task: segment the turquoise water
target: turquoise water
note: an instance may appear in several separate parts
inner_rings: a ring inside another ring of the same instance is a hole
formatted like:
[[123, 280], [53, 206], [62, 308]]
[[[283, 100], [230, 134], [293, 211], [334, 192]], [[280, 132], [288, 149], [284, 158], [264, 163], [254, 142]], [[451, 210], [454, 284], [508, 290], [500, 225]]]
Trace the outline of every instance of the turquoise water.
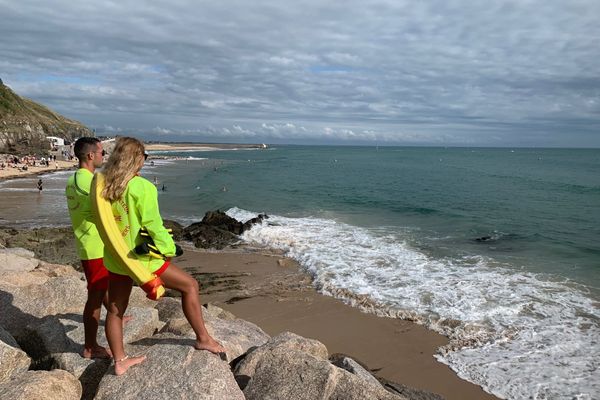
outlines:
[[[217, 208], [225, 210], [233, 207], [285, 216], [303, 217], [310, 216], [329, 218], [359, 226], [391, 231], [409, 231], [406, 238], [434, 257], [464, 255], [486, 255], [520, 268], [557, 274], [599, 288], [600, 282], [600, 150], [542, 149], [399, 148], [389, 147], [297, 147], [289, 146], [266, 151], [231, 151], [178, 154], [182, 156], [207, 157], [206, 161], [191, 160], [148, 171], [148, 177], [156, 175], [168, 190], [161, 194], [161, 206], [165, 214], [180, 218], [201, 217], [205, 211]], [[491, 237], [484, 242], [473, 239]]]
[[[266, 150], [248, 150], [166, 153], [172, 159], [156, 160], [141, 171], [145, 177], [157, 183], [162, 215], [185, 224], [200, 220], [206, 211], [220, 209], [243, 221], [265, 211], [271, 218], [243, 234], [243, 240], [254, 246], [280, 249], [313, 276], [316, 289], [370, 312], [415, 321], [449, 337], [451, 343], [435, 356], [469, 381], [504, 399], [600, 399], [600, 149], [525, 149], [280, 146]], [[1, 182], [0, 223], [28, 225], [68, 223], [63, 191], [68, 172], [44, 176], [44, 193], [38, 195], [33, 178]]]
[[447, 364], [462, 377], [503, 398], [526, 399], [600, 398], [600, 295], [600, 150], [353, 147], [311, 147], [289, 146], [260, 151], [235, 151], [179, 153], [188, 161], [158, 162], [144, 172], [167, 190], [159, 192], [163, 214], [185, 222], [200, 219], [205, 211], [218, 208], [243, 221], [263, 211], [272, 216], [268, 221], [246, 233], [243, 239], [253, 245], [281, 249], [314, 276], [316, 289], [374, 313], [413, 320], [450, 337], [450, 345], [440, 350], [437, 359]]

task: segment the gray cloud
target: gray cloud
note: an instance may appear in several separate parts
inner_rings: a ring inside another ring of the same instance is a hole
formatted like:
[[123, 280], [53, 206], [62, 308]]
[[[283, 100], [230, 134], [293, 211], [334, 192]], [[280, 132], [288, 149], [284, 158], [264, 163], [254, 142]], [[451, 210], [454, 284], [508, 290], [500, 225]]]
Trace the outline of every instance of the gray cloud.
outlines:
[[600, 146], [600, 73], [598, 69], [600, 29], [600, 3], [595, 1], [496, 1], [492, 2], [446, 1], [411, 2], [407, 1], [208, 2], [176, 1], [132, 2], [0, 1], [4, 16], [0, 29], [0, 77], [17, 92], [44, 103], [70, 117], [78, 119], [102, 133], [129, 132], [155, 139], [311, 143], [357, 143], [466, 145]]

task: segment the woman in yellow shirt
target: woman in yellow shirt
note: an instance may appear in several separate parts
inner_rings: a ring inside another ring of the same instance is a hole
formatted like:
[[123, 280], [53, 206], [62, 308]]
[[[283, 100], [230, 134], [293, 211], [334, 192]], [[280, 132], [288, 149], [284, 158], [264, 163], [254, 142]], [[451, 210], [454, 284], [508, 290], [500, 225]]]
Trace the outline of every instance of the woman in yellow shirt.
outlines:
[[[132, 250], [145, 241], [140, 232], [143, 228], [152, 239], [154, 246], [166, 257], [164, 261], [148, 255], [138, 255], [131, 251], [149, 271], [160, 277], [165, 287], [181, 292], [182, 309], [196, 336], [195, 349], [206, 350], [216, 354], [224, 353], [225, 349], [209, 335], [204, 324], [199, 297], [199, 286], [195, 279], [171, 263], [169, 258], [176, 255], [176, 246], [168, 231], [164, 227], [159, 211], [156, 186], [138, 175], [146, 158], [143, 144], [139, 140], [129, 137], [120, 137], [117, 141], [114, 149], [104, 168], [105, 186], [102, 196], [111, 202], [114, 216], [125, 241]], [[106, 336], [114, 358], [116, 375], [121, 375], [130, 367], [144, 361], [145, 356], [135, 357], [126, 356], [123, 344], [123, 330], [122, 319], [128, 304], [133, 282], [118, 261], [113, 258], [109, 252], [105, 252], [104, 263], [109, 272], [108, 309], [106, 320]]]

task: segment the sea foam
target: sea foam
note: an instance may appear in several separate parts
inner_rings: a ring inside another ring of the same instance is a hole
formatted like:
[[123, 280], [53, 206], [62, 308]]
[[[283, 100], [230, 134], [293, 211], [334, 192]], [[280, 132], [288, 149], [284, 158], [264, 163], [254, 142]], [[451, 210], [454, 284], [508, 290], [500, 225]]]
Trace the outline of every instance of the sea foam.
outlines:
[[[415, 321], [449, 337], [450, 344], [439, 350], [435, 358], [451, 367], [460, 377], [480, 385], [489, 392], [503, 398], [520, 399], [591, 399], [600, 397], [600, 373], [598, 367], [600, 356], [600, 304], [585, 287], [552, 276], [529, 273], [509, 265], [503, 265], [489, 258], [475, 255], [458, 259], [434, 259], [408, 244], [400, 234], [385, 234], [327, 219], [272, 217], [243, 234], [243, 239], [251, 244], [280, 249], [300, 263], [313, 277], [318, 290], [371, 312]], [[250, 219], [257, 214], [233, 207], [226, 213], [240, 220]]]

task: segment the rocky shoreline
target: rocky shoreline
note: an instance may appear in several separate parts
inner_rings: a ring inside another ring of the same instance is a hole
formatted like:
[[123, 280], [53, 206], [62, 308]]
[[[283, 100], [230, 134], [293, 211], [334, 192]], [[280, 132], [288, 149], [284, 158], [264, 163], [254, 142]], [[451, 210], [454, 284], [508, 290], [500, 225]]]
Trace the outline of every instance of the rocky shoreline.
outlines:
[[[446, 342], [444, 338], [413, 323], [369, 315], [315, 291], [310, 276], [303, 272], [296, 262], [268, 249], [248, 248], [238, 236], [269, 216], [263, 215], [242, 223], [217, 210], [206, 214], [202, 221], [184, 227], [174, 221], [164, 221], [187, 251], [174, 261], [200, 283], [203, 311], [209, 332], [227, 348], [228, 361], [192, 348], [193, 333], [182, 312], [178, 293], [167, 291], [167, 297], [157, 302], [148, 301], [141, 289], [135, 287], [128, 312], [135, 318], [125, 329], [126, 351], [130, 354], [146, 354], [149, 360], [127, 372], [127, 379], [117, 378], [109, 360], [85, 360], [80, 356], [83, 346], [82, 311], [86, 296], [86, 286], [70, 227], [0, 228], [0, 398], [89, 399], [129, 398], [302, 399], [438, 399], [446, 398], [423, 389], [433, 390], [451, 399], [494, 399], [478, 387], [461, 380], [450, 370], [433, 359], [432, 354]], [[102, 345], [107, 343], [101, 328], [99, 338]], [[370, 338], [372, 343], [362, 343], [359, 337]], [[411, 384], [415, 389], [392, 380]]]
[[[150, 398], [157, 399], [190, 398], [245, 399], [283, 398], [308, 399], [439, 399], [439, 396], [409, 389], [401, 385], [380, 381], [353, 359], [339, 354], [330, 356], [326, 347], [318, 341], [287, 332], [271, 337], [257, 326], [211, 304], [205, 304], [203, 311], [208, 329], [227, 349], [228, 361], [207, 352], [193, 350], [193, 332], [182, 313], [179, 299], [167, 297], [156, 303], [146, 299], [140, 288], [134, 288], [128, 313], [135, 317], [125, 330], [126, 347], [129, 354], [146, 354], [148, 361], [128, 371], [125, 379], [116, 376], [109, 360], [88, 360], [80, 356], [83, 346], [83, 326], [81, 315], [86, 296], [85, 280], [82, 273], [69, 266], [50, 263], [37, 259], [33, 252], [20, 248], [2, 248], [0, 252], [0, 383], [0, 398], [23, 399], [41, 398], [48, 399], [111, 399], [117, 397], [124, 399]], [[102, 334], [100, 343], [107, 344]]]

